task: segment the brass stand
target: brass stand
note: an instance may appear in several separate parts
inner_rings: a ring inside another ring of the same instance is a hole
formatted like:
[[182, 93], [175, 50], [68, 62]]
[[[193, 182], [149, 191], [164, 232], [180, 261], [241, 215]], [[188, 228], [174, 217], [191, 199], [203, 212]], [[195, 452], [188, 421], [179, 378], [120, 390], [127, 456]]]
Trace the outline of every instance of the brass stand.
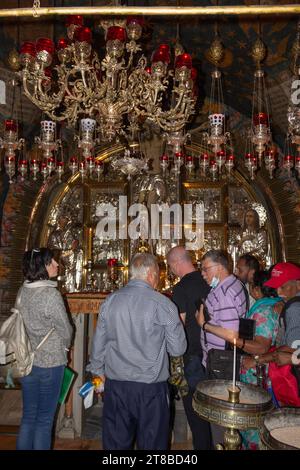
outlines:
[[[241, 446], [241, 438], [240, 434], [237, 429], [233, 428], [227, 428], [224, 433], [224, 444], [217, 444], [216, 446], [217, 450], [239, 450]], [[240, 395], [241, 389], [237, 386], [234, 388], [229, 386], [228, 391], [229, 395], [228, 400], [231, 403], [240, 403]]]
[[207, 380], [199, 383], [193, 397], [193, 407], [196, 413], [202, 418], [212, 423], [226, 428], [224, 435], [224, 444], [219, 444], [216, 446], [217, 450], [239, 450], [241, 446], [241, 437], [238, 430], [245, 430], [251, 428], [260, 428], [262, 424], [265, 414], [273, 408], [271, 396], [264, 390], [252, 385], [238, 382], [238, 386], [233, 387], [231, 381], [225, 380]]
[[228, 388], [229, 398], [228, 396], [228, 401], [232, 403], [238, 403], [241, 401], [239, 400], [241, 389], [239, 387], [235, 386], [235, 388], [231, 387], [232, 388]]

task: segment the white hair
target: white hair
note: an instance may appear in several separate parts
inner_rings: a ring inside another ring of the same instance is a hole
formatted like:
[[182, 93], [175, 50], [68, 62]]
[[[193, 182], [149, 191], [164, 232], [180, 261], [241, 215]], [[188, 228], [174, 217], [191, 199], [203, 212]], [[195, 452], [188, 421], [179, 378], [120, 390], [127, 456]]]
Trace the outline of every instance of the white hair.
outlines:
[[151, 254], [147, 253], [138, 253], [133, 256], [130, 264], [129, 271], [129, 275], [130, 279], [139, 279], [146, 280], [149, 272], [151, 270], [155, 272], [159, 271], [159, 268], [156, 257]]

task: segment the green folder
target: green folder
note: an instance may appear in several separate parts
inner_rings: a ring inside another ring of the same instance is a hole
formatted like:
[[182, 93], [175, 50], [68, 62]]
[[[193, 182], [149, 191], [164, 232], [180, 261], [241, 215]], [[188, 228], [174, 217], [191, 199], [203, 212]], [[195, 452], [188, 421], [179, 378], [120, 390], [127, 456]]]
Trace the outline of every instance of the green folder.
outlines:
[[65, 402], [71, 388], [75, 379], [77, 374], [70, 368], [67, 365], [64, 370], [64, 372], [63, 379], [58, 402], [62, 405]]

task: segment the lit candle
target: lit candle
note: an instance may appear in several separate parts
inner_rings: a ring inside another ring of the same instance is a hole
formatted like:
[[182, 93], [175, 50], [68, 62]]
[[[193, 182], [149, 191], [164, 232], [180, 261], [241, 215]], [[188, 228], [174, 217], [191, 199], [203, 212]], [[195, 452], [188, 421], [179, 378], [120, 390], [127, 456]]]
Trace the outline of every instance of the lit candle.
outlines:
[[233, 365], [233, 390], [235, 390], [236, 382], [236, 338], [234, 338], [234, 348]]

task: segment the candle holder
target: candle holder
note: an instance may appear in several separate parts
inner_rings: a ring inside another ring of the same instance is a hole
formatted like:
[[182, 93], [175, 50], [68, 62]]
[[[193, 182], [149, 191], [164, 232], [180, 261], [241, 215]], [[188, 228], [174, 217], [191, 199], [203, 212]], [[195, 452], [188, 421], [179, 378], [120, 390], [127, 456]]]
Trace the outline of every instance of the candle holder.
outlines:
[[234, 387], [232, 386], [228, 388], [228, 395], [229, 393], [228, 401], [231, 403], [239, 403], [240, 401], [240, 395], [241, 389], [237, 386]]
[[107, 272], [108, 280], [110, 285], [110, 289], [113, 290], [117, 289], [118, 286], [117, 285], [118, 276], [117, 267], [118, 260], [115, 258], [111, 258], [107, 260]]
[[254, 429], [259, 429], [263, 422], [265, 414], [269, 412], [273, 407], [272, 398], [270, 394], [264, 390], [256, 386], [239, 382], [234, 387], [232, 381], [227, 380], [217, 379], [215, 380], [206, 380], [199, 382], [194, 393], [192, 406], [196, 413], [202, 418], [212, 423], [226, 428], [224, 435], [224, 443], [217, 446], [217, 449], [234, 450], [240, 449], [241, 441], [239, 430]]
[[93, 263], [91, 259], [88, 259], [87, 261], [87, 265], [86, 270], [87, 268], [86, 281], [86, 291], [93, 291], [94, 283], [93, 267]]

